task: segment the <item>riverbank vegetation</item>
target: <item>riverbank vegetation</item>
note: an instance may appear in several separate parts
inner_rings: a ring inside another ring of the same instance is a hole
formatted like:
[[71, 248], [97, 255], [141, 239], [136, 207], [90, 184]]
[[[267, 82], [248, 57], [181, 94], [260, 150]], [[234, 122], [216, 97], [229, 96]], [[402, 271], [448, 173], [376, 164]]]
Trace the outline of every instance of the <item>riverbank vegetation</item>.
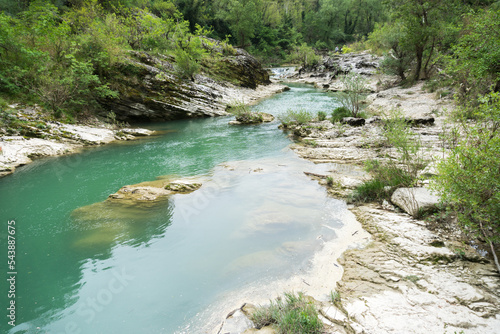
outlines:
[[269, 306], [264, 306], [258, 307], [251, 317], [257, 329], [261, 329], [262, 327], [272, 325], [277, 329], [277, 333], [284, 334], [317, 334], [322, 333], [323, 324], [319, 317], [318, 311], [315, 305], [303, 294], [290, 292], [291, 293], [285, 293], [283, 297], [279, 297], [275, 300], [271, 302]]

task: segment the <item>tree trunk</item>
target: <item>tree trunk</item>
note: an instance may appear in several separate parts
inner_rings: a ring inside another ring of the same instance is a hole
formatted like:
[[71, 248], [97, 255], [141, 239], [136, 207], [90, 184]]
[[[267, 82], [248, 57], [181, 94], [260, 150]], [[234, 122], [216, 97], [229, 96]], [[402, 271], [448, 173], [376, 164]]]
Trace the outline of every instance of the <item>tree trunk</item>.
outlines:
[[415, 48], [416, 64], [414, 77], [414, 81], [418, 81], [420, 77], [420, 73], [422, 68], [422, 62], [424, 47], [421, 45], [417, 45]]
[[428, 79], [430, 75], [429, 76], [429, 71], [428, 66], [432, 57], [435, 46], [435, 38], [432, 39], [432, 44], [429, 53], [429, 55], [424, 66], [423, 70], [425, 78], [426, 79]]

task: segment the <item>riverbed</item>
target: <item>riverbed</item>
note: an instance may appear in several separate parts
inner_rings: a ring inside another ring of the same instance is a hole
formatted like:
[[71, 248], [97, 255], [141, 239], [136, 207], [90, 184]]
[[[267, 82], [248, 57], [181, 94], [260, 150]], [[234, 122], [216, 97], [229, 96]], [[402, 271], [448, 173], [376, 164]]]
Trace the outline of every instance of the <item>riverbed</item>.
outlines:
[[[292, 141], [278, 127], [279, 121], [256, 126], [230, 126], [228, 117], [221, 117], [141, 125], [159, 132], [158, 136], [90, 149], [76, 155], [41, 159], [18, 169], [16, 173], [0, 180], [0, 215], [3, 221], [15, 220], [17, 231], [17, 325], [8, 333], [198, 333], [208, 320], [206, 310], [220, 304], [228, 293], [242, 291], [257, 284], [262, 286], [311, 269], [313, 258], [329, 240], [335, 240], [346, 221], [347, 208], [344, 202], [328, 197], [325, 189], [305, 175], [304, 171], [321, 173], [332, 167], [327, 164], [317, 165], [299, 158], [288, 148]], [[201, 189], [190, 194], [180, 194], [150, 205], [121, 210], [96, 210], [92, 204], [103, 201], [122, 186], [174, 175], [178, 177], [194, 177], [204, 184]], [[330, 112], [337, 104], [334, 96], [303, 85], [291, 85], [291, 90], [263, 101], [252, 108], [278, 116], [289, 109]], [[80, 215], [83, 209], [92, 214]]]

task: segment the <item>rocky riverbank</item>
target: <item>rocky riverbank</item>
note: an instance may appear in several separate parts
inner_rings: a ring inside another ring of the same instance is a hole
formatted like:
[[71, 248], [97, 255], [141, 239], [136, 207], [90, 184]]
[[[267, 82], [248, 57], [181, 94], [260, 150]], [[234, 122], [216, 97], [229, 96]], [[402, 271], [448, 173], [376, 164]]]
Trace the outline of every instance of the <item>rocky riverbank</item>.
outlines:
[[[118, 97], [99, 101], [103, 107], [100, 120], [96, 117], [87, 118], [85, 124], [74, 125], [61, 123], [39, 106], [9, 105], [0, 115], [0, 177], [10, 174], [18, 167], [31, 162], [33, 158], [66, 154], [77, 152], [86, 146], [101, 145], [117, 140], [129, 140], [137, 137], [153, 135], [152, 130], [124, 128], [115, 125], [127, 122], [150, 121], [164, 121], [187, 118], [221, 116], [230, 115], [225, 111], [228, 105], [243, 104], [247, 105], [256, 103], [261, 99], [283, 91], [289, 87], [276, 83], [271, 83], [268, 73], [255, 58], [243, 50], [235, 48], [234, 52], [219, 59], [205, 62], [201, 73], [189, 79], [180, 77], [175, 68], [175, 60], [171, 57], [132, 51], [127, 55], [127, 60], [117, 66], [113, 86], [118, 93]], [[220, 43], [214, 40], [211, 48], [222, 54]], [[113, 116], [111, 120], [113, 124], [107, 124], [101, 120], [109, 117], [111, 111]]]
[[[292, 278], [287, 284], [277, 284], [264, 288], [275, 293], [268, 300], [288, 291], [303, 291], [316, 304], [327, 333], [500, 333], [500, 276], [487, 253], [465, 240], [453, 217], [432, 222], [415, 218], [388, 202], [380, 203], [349, 205], [357, 220], [348, 222], [354, 229], [347, 227], [339, 238], [325, 244], [322, 253], [327, 259], [309, 273]], [[324, 175], [310, 174], [328, 189], [332, 196], [344, 198], [358, 185], [369, 177], [360, 167], [366, 160], [394, 158], [397, 152], [384, 142], [382, 119], [395, 109], [413, 125], [412, 129], [422, 141], [423, 150], [431, 165], [424, 171], [424, 175], [433, 175], [432, 165], [446, 154], [439, 137], [446, 125], [446, 114], [454, 108], [448, 94], [426, 92], [421, 83], [409, 88], [384, 88], [393, 78], [370, 76], [374, 93], [367, 97], [368, 108], [373, 117], [362, 126], [354, 127], [343, 124], [332, 124], [328, 121], [313, 123], [289, 129], [298, 141], [292, 147], [299, 156], [317, 163], [333, 163], [333, 168]], [[216, 333], [276, 333], [272, 327], [256, 329], [248, 318], [255, 306], [241, 302], [243, 306], [230, 314]], [[299, 74], [290, 80], [313, 84], [321, 88], [329, 89], [340, 86], [331, 72], [324, 68], [312, 72]], [[340, 298], [333, 304], [328, 295], [328, 291], [336, 291]], [[257, 304], [267, 302], [249, 295], [245, 301]], [[422, 126], [415, 121], [423, 118], [431, 121]], [[343, 268], [334, 273], [337, 261]], [[429, 182], [423, 179], [422, 187]]]
[[127, 128], [118, 128], [95, 119], [92, 124], [84, 125], [67, 124], [48, 119], [40, 107], [25, 107], [17, 105], [10, 105], [10, 116], [16, 118], [16, 130], [21, 129], [18, 135], [0, 135], [0, 177], [13, 173], [17, 167], [30, 163], [33, 159], [48, 156], [54, 156], [79, 152], [83, 147], [106, 144], [118, 140], [131, 140], [139, 137], [151, 135], [155, 132], [145, 129]]
[[[48, 156], [54, 156], [79, 152], [84, 147], [106, 144], [115, 141], [136, 139], [140, 137], [154, 135], [152, 130], [133, 128], [122, 128], [100, 121], [96, 118], [88, 119], [86, 124], [67, 124], [56, 121], [46, 114], [42, 108], [37, 106], [25, 106], [17, 104], [9, 107], [10, 117], [15, 117], [17, 123], [16, 128], [20, 130], [18, 135], [9, 135], [7, 130], [0, 130], [0, 177], [13, 173], [17, 167], [30, 163], [33, 159]], [[254, 88], [239, 87], [228, 83], [224, 86], [220, 85], [221, 92], [218, 104], [225, 106], [236, 103], [255, 104], [260, 100], [285, 90], [286, 86], [276, 83], [258, 86]], [[229, 115], [223, 110], [213, 115]]]

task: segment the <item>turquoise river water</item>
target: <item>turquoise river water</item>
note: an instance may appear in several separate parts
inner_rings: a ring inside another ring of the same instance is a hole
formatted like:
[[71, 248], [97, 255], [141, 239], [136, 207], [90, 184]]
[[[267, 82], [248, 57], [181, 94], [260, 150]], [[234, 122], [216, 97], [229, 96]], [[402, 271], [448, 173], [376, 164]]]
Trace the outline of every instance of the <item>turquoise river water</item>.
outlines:
[[[228, 117], [178, 121], [144, 126], [162, 132], [158, 136], [89, 149], [79, 154], [38, 160], [17, 170], [14, 174], [0, 179], [1, 257], [0, 307], [3, 311], [9, 306], [7, 298], [7, 221], [16, 221], [16, 327], [9, 326], [3, 313], [0, 331], [6, 333], [199, 333], [208, 320], [199, 315], [222, 298], [227, 291], [236, 291], [256, 282], [264, 288], [267, 282], [307, 269], [308, 261], [321, 245], [317, 238], [320, 234], [324, 240], [335, 238], [335, 230], [324, 228], [325, 224], [338, 228], [342, 227], [341, 214], [346, 208], [343, 202], [327, 197], [325, 190], [302, 173], [327, 168], [299, 159], [288, 147], [292, 142], [277, 126], [278, 122], [255, 126], [230, 126]], [[201, 178], [204, 186], [191, 194], [179, 194], [153, 205], [125, 209], [85, 207], [94, 203], [101, 202], [124, 185], [148, 181], [166, 175]], [[292, 85], [291, 90], [263, 101], [253, 108], [278, 115], [290, 108], [331, 111], [336, 103], [334, 97], [307, 86]]]

